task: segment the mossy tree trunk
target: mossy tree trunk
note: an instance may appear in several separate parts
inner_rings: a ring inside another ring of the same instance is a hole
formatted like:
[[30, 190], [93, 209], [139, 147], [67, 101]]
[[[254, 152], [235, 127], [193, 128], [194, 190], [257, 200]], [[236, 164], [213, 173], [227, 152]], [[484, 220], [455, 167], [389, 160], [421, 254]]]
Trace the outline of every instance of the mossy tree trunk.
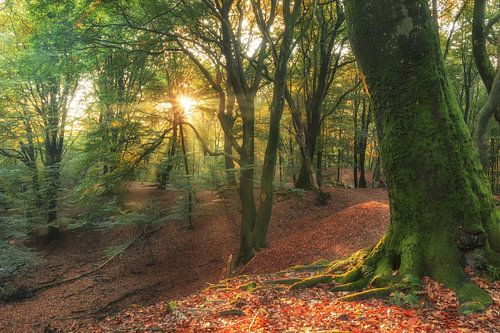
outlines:
[[[426, 0], [347, 0], [346, 4], [349, 38], [373, 99], [375, 117], [381, 138], [382, 165], [387, 179], [390, 202], [391, 221], [386, 235], [364, 260], [363, 265], [372, 266], [371, 285], [385, 284], [394, 279], [393, 271], [398, 271], [400, 277], [428, 275], [456, 291], [463, 309], [481, 309], [492, 303], [488, 294], [470, 282], [463, 269], [469, 253], [481, 249], [487, 258], [498, 264], [500, 245], [500, 225], [490, 189], [462, 115], [448, 81], [438, 43], [438, 35]], [[342, 282], [351, 282], [362, 277], [364, 271], [359, 266]]]

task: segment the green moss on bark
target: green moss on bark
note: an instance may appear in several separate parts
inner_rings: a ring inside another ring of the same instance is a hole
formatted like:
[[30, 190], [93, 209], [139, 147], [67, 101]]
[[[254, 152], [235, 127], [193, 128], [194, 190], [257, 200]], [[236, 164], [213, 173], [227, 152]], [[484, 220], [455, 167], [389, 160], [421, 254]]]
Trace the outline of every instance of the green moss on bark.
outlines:
[[447, 78], [438, 43], [438, 37], [426, 0], [349, 0], [345, 2], [350, 40], [359, 64], [364, 73], [374, 106], [377, 128], [381, 138], [381, 149], [383, 168], [386, 173], [390, 202], [391, 223], [386, 236], [358, 265], [341, 279], [343, 283], [352, 283], [368, 277], [376, 285], [391, 285], [394, 273], [417, 278], [428, 275], [456, 291], [460, 302], [468, 307], [487, 307], [491, 302], [489, 296], [469, 281], [463, 270], [466, 253], [477, 248], [499, 252], [500, 244], [500, 220], [494, 206], [490, 188], [464, 120]]

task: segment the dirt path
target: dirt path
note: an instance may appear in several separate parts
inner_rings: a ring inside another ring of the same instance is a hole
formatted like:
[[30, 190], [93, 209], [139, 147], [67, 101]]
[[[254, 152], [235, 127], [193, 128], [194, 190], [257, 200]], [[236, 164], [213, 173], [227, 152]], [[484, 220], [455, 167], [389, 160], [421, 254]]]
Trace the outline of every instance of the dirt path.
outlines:
[[[161, 230], [135, 244], [124, 254], [99, 271], [77, 281], [39, 292], [34, 298], [19, 302], [0, 305], [0, 332], [40, 332], [49, 325], [56, 327], [90, 322], [135, 304], [147, 305], [159, 300], [172, 299], [186, 296], [225, 276], [228, 256], [237, 250], [239, 229], [238, 204], [235, 194], [230, 192], [219, 195], [213, 192], [203, 192], [196, 194], [200, 204], [197, 217], [194, 221], [194, 230], [188, 230], [186, 222], [173, 222], [163, 226]], [[278, 195], [269, 237], [271, 247], [260, 252], [247, 268], [245, 273], [268, 272], [324, 257], [332, 258], [342, 256], [351, 251], [374, 243], [384, 231], [388, 220], [387, 198], [383, 190], [332, 189], [332, 204], [322, 207], [313, 206], [313, 197], [291, 198]], [[44, 258], [39, 268], [17, 280], [16, 284], [32, 287], [44, 282], [72, 276], [88, 270], [103, 261], [103, 251], [110, 246], [121, 244], [137, 235], [137, 230], [129, 227], [112, 230], [97, 230], [85, 232], [66, 232], [61, 240], [52, 248], [43, 248], [39, 254]], [[155, 200], [164, 207], [172, 207], [180, 192], [159, 190], [133, 182], [127, 196], [127, 204], [130, 210], [148, 201]]]

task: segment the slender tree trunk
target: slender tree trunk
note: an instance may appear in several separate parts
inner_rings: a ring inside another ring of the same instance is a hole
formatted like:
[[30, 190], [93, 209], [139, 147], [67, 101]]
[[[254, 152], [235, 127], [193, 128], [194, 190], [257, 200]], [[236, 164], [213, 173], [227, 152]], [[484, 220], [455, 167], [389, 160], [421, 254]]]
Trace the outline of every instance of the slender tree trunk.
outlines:
[[378, 127], [383, 128], [380, 141], [383, 167], [387, 178], [391, 212], [390, 226], [385, 236], [366, 258], [364, 264], [372, 267], [374, 274], [369, 277], [373, 284], [386, 284], [395, 279], [392, 271], [397, 271], [400, 277], [410, 276], [421, 278], [425, 273], [456, 292], [462, 311], [482, 310], [493, 302], [487, 293], [472, 283], [463, 270], [468, 255], [480, 249], [492, 264], [499, 265], [500, 237], [500, 225], [497, 212], [494, 207], [491, 191], [446, 74], [438, 42], [438, 35], [429, 10], [427, 0], [347, 0], [346, 4], [349, 36], [358, 62], [365, 75], [367, 84], [371, 94]]
[[359, 165], [360, 175], [358, 184], [360, 188], [366, 188], [367, 186], [365, 172], [365, 164], [366, 152], [368, 137], [369, 127], [371, 120], [371, 106], [368, 107], [368, 111], [367, 113], [366, 101], [364, 98], [362, 101], [362, 113], [361, 118], [362, 122], [361, 127], [362, 131], [362, 135], [360, 136], [359, 149]]
[[[485, 13], [487, 0], [475, 0], [474, 3], [472, 30], [472, 49], [476, 66], [480, 76], [489, 94], [490, 93], [495, 76], [495, 69], [490, 61], [486, 45], [485, 18]], [[486, 142], [486, 138], [489, 120], [493, 114], [493, 110], [485, 106], [480, 112], [479, 119], [476, 128], [475, 135], [477, 150], [478, 148], [481, 164], [486, 172], [488, 169], [488, 146]], [[498, 41], [500, 44], [500, 37]]]
[[[234, 121], [233, 112], [235, 101], [235, 97], [233, 92], [230, 86], [226, 87], [226, 93], [222, 89], [219, 93], [219, 114], [223, 114], [227, 120], [225, 126], [227, 127], [224, 131], [224, 157], [226, 176], [227, 185], [232, 186], [232, 187], [236, 186], [236, 176], [234, 170], [234, 162], [232, 156], [233, 151], [232, 147], [232, 143], [230, 135], [234, 125]], [[222, 79], [218, 78], [218, 82]]]
[[47, 222], [48, 228], [47, 241], [51, 241], [60, 237], [60, 227], [54, 223], [58, 220], [58, 203], [61, 186], [60, 178], [61, 166], [64, 138], [59, 131], [58, 106], [52, 101], [48, 118], [48, 126], [45, 130], [45, 138], [44, 142], [45, 148], [45, 178], [47, 209]]
[[[305, 145], [305, 152], [301, 154], [301, 167], [299, 175], [295, 184], [296, 187], [309, 190], [314, 188], [316, 185], [321, 186], [321, 180], [318, 176], [319, 169], [309, 168], [308, 164], [313, 162], [317, 148], [317, 141], [321, 134], [322, 116], [322, 109], [323, 103], [328, 94], [328, 90], [333, 81], [340, 66], [340, 54], [333, 51], [336, 45], [343, 44], [339, 39], [339, 33], [345, 18], [343, 11], [343, 7], [339, 2], [335, 2], [334, 8], [329, 6], [328, 1], [323, 8], [316, 8], [313, 12], [313, 20], [318, 21], [318, 26], [312, 28], [318, 30], [308, 37], [303, 38], [310, 47], [312, 44], [312, 50], [304, 49], [305, 45], [301, 46], [305, 59], [302, 61], [310, 68], [304, 68], [304, 74], [308, 76], [304, 81], [303, 89], [305, 102], [305, 107], [306, 121], [304, 125]], [[310, 170], [316, 173], [315, 177], [317, 184], [312, 183], [313, 177], [309, 174]], [[308, 86], [315, 88], [309, 92]], [[335, 16], [333, 17], [333, 10], [335, 10]]]
[[294, 124], [296, 128], [296, 140], [299, 145], [303, 157], [304, 157], [306, 165], [307, 173], [310, 178], [309, 181], [312, 186], [312, 189], [316, 195], [317, 202], [322, 205], [326, 204], [330, 197], [329, 193], [322, 192], [317, 182], [316, 175], [313, 169], [313, 165], [310, 157], [306, 152], [307, 148], [305, 136], [305, 129], [301, 119], [300, 114], [296, 105], [293, 98], [288, 90], [285, 91], [285, 96], [290, 109]]
[[282, 3], [285, 22], [285, 29], [283, 35], [283, 42], [279, 48], [279, 52], [275, 59], [276, 71], [275, 69], [272, 104], [270, 112], [269, 131], [261, 177], [261, 186], [258, 215], [256, 223], [254, 241], [254, 249], [259, 249], [267, 246], [267, 233], [270, 221], [273, 203], [275, 170], [280, 136], [280, 124], [283, 112], [285, 101], [286, 80], [288, 61], [291, 55], [292, 50], [293, 34], [295, 26], [301, 11], [301, 1], [295, 1], [293, 11], [290, 12], [290, 1], [286, 0]]
[[[485, 171], [488, 171], [489, 160], [487, 136], [489, 119], [490, 120], [493, 114], [496, 120], [500, 123], [500, 69], [496, 74], [495, 78], [492, 84], [488, 98], [480, 113], [476, 131], [476, 145], [478, 149], [480, 161]], [[499, 39], [499, 45], [500, 43], [500, 37]]]
[[341, 147], [342, 133], [343, 132], [341, 128], [339, 131], [338, 142], [337, 165], [337, 182], [340, 182], [341, 180], [341, 163], [342, 151]]
[[359, 96], [355, 96], [356, 99], [354, 103], [354, 115], [353, 113], [354, 121], [354, 126], [353, 159], [353, 174], [354, 188], [358, 188], [358, 160], [359, 148], [358, 137], [359, 133], [358, 126], [358, 114], [359, 102], [358, 100]]
[[[301, 155], [301, 168], [296, 182], [295, 187], [307, 190], [311, 190], [314, 186], [311, 182], [311, 177], [309, 171], [308, 163], [313, 163], [314, 158], [316, 153], [316, 148], [318, 137], [320, 134], [320, 111], [309, 112], [315, 116], [309, 121], [307, 125], [304, 129], [305, 135], [305, 145], [306, 149]], [[314, 167], [310, 170], [315, 173]]]
[[290, 122], [290, 127], [288, 132], [289, 144], [289, 157], [291, 168], [292, 177], [292, 181], [295, 185], [296, 181], [295, 164], [294, 149], [293, 141], [292, 126], [293, 121]]
[[47, 162], [45, 169], [46, 184], [47, 218], [48, 231], [47, 238], [49, 242], [54, 240], [60, 237], [60, 227], [54, 224], [58, 218], [58, 201], [61, 187], [60, 180], [60, 160], [57, 156], [57, 152], [51, 151], [49, 154], [51, 155]]
[[378, 151], [377, 154], [376, 160], [374, 166], [372, 182], [372, 188], [382, 187], [381, 186], [381, 163], [380, 154]]
[[281, 150], [281, 149], [278, 150], [278, 154], [279, 172], [279, 176], [280, 188], [282, 189], [284, 185], [283, 176], [283, 156]]
[[185, 139], [184, 131], [182, 125], [183, 124], [179, 124], [179, 129], [184, 163], [186, 178], [188, 190], [187, 189], [188, 195], [188, 218], [189, 224], [188, 226], [192, 231], [193, 227], [193, 194], [189, 168], [189, 164], [187, 154]]
[[173, 128], [172, 137], [170, 141], [170, 146], [167, 153], [166, 164], [160, 174], [160, 182], [157, 188], [165, 189], [170, 179], [170, 175], [172, 171], [175, 164], [174, 159], [176, 154], [178, 133], [179, 123], [179, 117], [178, 110], [174, 109], [173, 124], [172, 123]]
[[254, 117], [255, 113], [253, 103], [240, 101], [239, 105], [242, 115], [243, 129], [242, 152], [240, 160], [240, 170], [239, 193], [241, 205], [240, 247], [238, 255], [235, 262], [236, 266], [246, 263], [253, 257], [254, 241], [254, 228], [257, 215], [254, 193], [254, 151]]
[[318, 185], [321, 189], [322, 185], [322, 174], [323, 154], [323, 141], [324, 133], [318, 137], [318, 145], [316, 155], [316, 176], [318, 184]]

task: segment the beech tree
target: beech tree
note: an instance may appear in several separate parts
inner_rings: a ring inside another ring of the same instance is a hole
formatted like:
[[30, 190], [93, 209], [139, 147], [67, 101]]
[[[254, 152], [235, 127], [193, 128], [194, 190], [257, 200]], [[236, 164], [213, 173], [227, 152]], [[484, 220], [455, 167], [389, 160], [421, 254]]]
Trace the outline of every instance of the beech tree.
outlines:
[[[366, 77], [366, 81], [373, 99], [377, 125], [381, 130], [382, 165], [387, 177], [391, 211], [391, 224], [385, 237], [365, 258], [364, 263], [376, 267], [371, 281], [386, 285], [392, 278], [392, 270], [399, 270], [399, 276], [409, 275], [419, 277], [426, 273], [455, 291], [463, 310], [479, 310], [493, 303], [488, 294], [470, 282], [463, 269], [468, 254], [481, 250], [489, 260], [498, 266], [500, 246], [500, 224], [497, 211], [494, 207], [490, 189], [462, 115], [450, 88], [439, 47], [437, 32], [426, 1], [368, 1], [352, 0], [346, 2], [349, 34], [357, 60]], [[361, 273], [361, 267], [347, 274], [351, 278]]]
[[[349, 0], [346, 4], [346, 16], [350, 41], [371, 95], [380, 141], [383, 168], [387, 178], [391, 218], [387, 233], [378, 244], [332, 267], [332, 272], [345, 263], [354, 265], [345, 274], [315, 277], [295, 284], [295, 288], [306, 286], [319, 282], [335, 280], [341, 283], [333, 290], [347, 290], [360, 289], [370, 285], [378, 288], [361, 293], [362, 297], [388, 295], [396, 283], [419, 280], [422, 276], [427, 275], [455, 291], [462, 311], [480, 311], [492, 304], [492, 300], [486, 292], [474, 284], [464, 272], [465, 263], [479, 257], [496, 267], [500, 266], [500, 224], [498, 211], [494, 207], [491, 191], [470, 135], [448, 81], [438, 40], [438, 35], [427, 1]], [[360, 294], [354, 294], [349, 299], [357, 298]]]

